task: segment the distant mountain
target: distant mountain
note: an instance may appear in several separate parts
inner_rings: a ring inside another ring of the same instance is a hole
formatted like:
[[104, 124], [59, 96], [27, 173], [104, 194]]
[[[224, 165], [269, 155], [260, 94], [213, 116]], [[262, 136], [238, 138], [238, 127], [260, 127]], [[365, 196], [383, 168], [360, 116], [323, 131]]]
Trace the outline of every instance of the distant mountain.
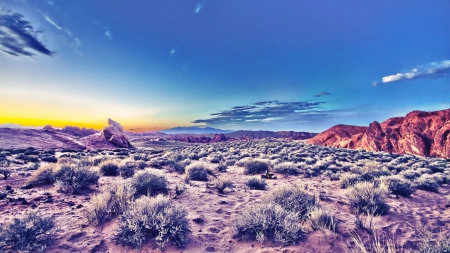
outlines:
[[39, 126], [35, 127], [31, 126], [25, 126], [18, 124], [11, 123], [7, 124], [0, 124], [0, 128], [4, 128], [19, 129], [41, 129], [44, 127]]
[[303, 132], [285, 131], [256, 131], [241, 130], [225, 134], [226, 136], [230, 138], [241, 139], [251, 139], [274, 138], [280, 138], [296, 140], [302, 140], [311, 138], [317, 135], [316, 133]]
[[160, 131], [160, 132], [168, 134], [211, 134], [226, 133], [230, 133], [234, 131], [228, 130], [224, 130], [208, 127], [176, 127], [174, 128], [168, 129]]
[[408, 154], [445, 158], [450, 158], [450, 109], [432, 112], [416, 111], [410, 112], [404, 117], [396, 117], [388, 119], [380, 124], [376, 120], [367, 127], [344, 125], [336, 125], [314, 137], [306, 141], [311, 144], [344, 148], [357, 149], [362, 149], [372, 152], [382, 151], [391, 153]]

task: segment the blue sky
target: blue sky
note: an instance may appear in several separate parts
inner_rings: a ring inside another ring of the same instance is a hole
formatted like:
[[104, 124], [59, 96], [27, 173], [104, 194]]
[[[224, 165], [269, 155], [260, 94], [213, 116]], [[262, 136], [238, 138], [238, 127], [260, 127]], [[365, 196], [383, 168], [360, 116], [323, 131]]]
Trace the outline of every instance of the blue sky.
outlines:
[[321, 131], [339, 123], [367, 125], [374, 120], [382, 121], [390, 117], [403, 115], [412, 110], [438, 110], [450, 108], [450, 1], [436, 0], [432, 4], [422, 1], [387, 1], [365, 2], [353, 0], [337, 1], [260, 0], [256, 1], [230, 0], [125, 1], [111, 0], [46, 1], [42, 0], [0, 0], [0, 90], [0, 123], [17, 123], [27, 125], [74, 125], [101, 128], [109, 117], [121, 122], [127, 129], [158, 130], [177, 126], [204, 125], [225, 129]]

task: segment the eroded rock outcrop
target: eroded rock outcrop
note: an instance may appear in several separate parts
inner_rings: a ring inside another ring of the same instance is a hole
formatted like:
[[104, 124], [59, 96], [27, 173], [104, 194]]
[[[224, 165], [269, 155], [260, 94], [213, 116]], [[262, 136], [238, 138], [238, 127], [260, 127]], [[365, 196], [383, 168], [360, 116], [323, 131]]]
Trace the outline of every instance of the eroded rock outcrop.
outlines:
[[102, 130], [102, 135], [110, 142], [115, 145], [122, 148], [131, 148], [133, 147], [128, 140], [124, 133], [123, 128], [121, 124], [111, 119], [108, 119], [109, 126], [105, 127], [103, 131]]
[[381, 123], [375, 121], [366, 127], [343, 125], [336, 125], [306, 142], [311, 144], [356, 149], [363, 149], [369, 151], [381, 151], [393, 153], [450, 158], [450, 109], [432, 112], [414, 111], [408, 114], [404, 117], [399, 117], [391, 118]]

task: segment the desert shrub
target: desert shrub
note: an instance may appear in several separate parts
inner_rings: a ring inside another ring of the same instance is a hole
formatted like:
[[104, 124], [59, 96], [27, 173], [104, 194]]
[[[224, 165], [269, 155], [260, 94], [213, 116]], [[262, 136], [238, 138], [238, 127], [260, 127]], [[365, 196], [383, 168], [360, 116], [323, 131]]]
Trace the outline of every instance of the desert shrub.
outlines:
[[168, 166], [170, 171], [175, 171], [181, 174], [184, 174], [186, 170], [186, 165], [187, 167], [190, 163], [190, 160], [186, 159], [187, 160], [175, 161], [170, 161], [168, 162]]
[[335, 181], [340, 180], [340, 174], [339, 172], [335, 173], [333, 171], [329, 170], [328, 170], [323, 173], [323, 174], [326, 178], [327, 176], [331, 181]]
[[265, 190], [267, 185], [265, 181], [265, 180], [262, 179], [257, 177], [253, 177], [249, 179], [248, 179], [246, 183], [247, 186], [251, 189], [261, 190]]
[[50, 245], [54, 236], [54, 229], [55, 225], [53, 217], [47, 217], [35, 212], [25, 214], [22, 218], [16, 218], [9, 223], [3, 225], [0, 229], [0, 236], [1, 242], [6, 247], [16, 249], [22, 251], [41, 251]]
[[428, 174], [424, 174], [414, 180], [414, 186], [420, 189], [433, 192], [439, 192], [439, 189], [440, 187], [436, 179], [433, 175]]
[[395, 176], [382, 177], [380, 181], [380, 187], [383, 188], [383, 187], [389, 191], [389, 192], [398, 196], [402, 196], [409, 197], [414, 192], [414, 188], [412, 187], [412, 183], [408, 180], [398, 175], [393, 175]]
[[4, 180], [5, 180], [10, 176], [13, 171], [11, 168], [9, 168], [10, 163], [9, 160], [0, 160], [0, 175], [2, 175]]
[[278, 204], [271, 202], [262, 202], [254, 205], [243, 210], [241, 214], [236, 217], [232, 226], [232, 230], [235, 235], [244, 239], [257, 240], [261, 242], [261, 243], [268, 239], [281, 242], [284, 244], [297, 242], [302, 236], [302, 229], [300, 219], [296, 213], [288, 211]]
[[405, 170], [403, 171], [402, 171], [398, 174], [400, 175], [406, 179], [413, 180], [419, 177], [420, 177], [421, 174], [418, 172], [414, 170]]
[[305, 219], [307, 214], [310, 209], [316, 205], [316, 201], [315, 197], [308, 194], [296, 186], [283, 186], [277, 188], [273, 190], [267, 198], [268, 201], [275, 203], [281, 206], [286, 210], [290, 212], [296, 212], [300, 218]]
[[129, 159], [121, 161], [118, 165], [118, 172], [121, 177], [125, 178], [129, 178], [133, 176], [135, 172], [136, 169], [146, 169], [144, 168], [148, 165], [145, 162], [141, 161], [134, 161]]
[[341, 177], [339, 183], [342, 189], [343, 188], [347, 188], [352, 186], [356, 184], [357, 183], [362, 182], [363, 180], [361, 176], [357, 174], [346, 174], [342, 176]]
[[100, 169], [100, 173], [105, 176], [116, 176], [118, 175], [119, 165], [118, 167], [118, 162], [114, 160], [108, 160], [102, 162], [98, 165]]
[[186, 175], [188, 179], [192, 180], [203, 181], [208, 181], [207, 172], [208, 174], [206, 166], [199, 162], [196, 162], [186, 167]]
[[167, 193], [168, 190], [167, 181], [164, 175], [159, 173], [153, 172], [149, 170], [141, 170], [134, 175], [131, 180], [132, 187], [135, 188], [137, 194], [142, 194], [142, 195], [158, 193]]
[[55, 165], [44, 165], [39, 168], [34, 173], [29, 181], [30, 184], [36, 185], [51, 184], [54, 182], [55, 178], [55, 172], [54, 174]]
[[96, 225], [102, 224], [105, 220], [106, 217], [109, 213], [109, 209], [108, 202], [109, 204], [111, 198], [111, 194], [108, 192], [103, 192], [101, 193], [93, 196], [90, 202], [90, 205], [86, 208], [86, 212], [85, 214], [89, 224]]
[[59, 188], [58, 190], [66, 193], [70, 192], [75, 193], [84, 188], [88, 187], [90, 184], [97, 183], [99, 178], [99, 173], [91, 168], [85, 167], [81, 167], [73, 164], [71, 165], [63, 165], [57, 166], [54, 172], [55, 184]]
[[236, 164], [236, 159], [227, 159], [225, 162], [226, 165], [228, 166], [232, 166]]
[[0, 168], [0, 175], [4, 176], [3, 177], [3, 180], [9, 179], [8, 178], [11, 174], [13, 171], [12, 169], [4, 167], [5, 168]]
[[211, 163], [220, 163], [222, 159], [222, 156], [217, 155], [213, 155], [213, 156], [208, 157], [208, 161]]
[[371, 162], [366, 162], [364, 163], [362, 168], [357, 167], [353, 167], [350, 172], [356, 173], [360, 175], [363, 181], [372, 181], [376, 178], [378, 178], [382, 176], [387, 176], [391, 175], [391, 172], [385, 168], [382, 168], [377, 162], [369, 161]]
[[381, 215], [386, 214], [389, 210], [389, 205], [387, 204], [385, 199], [386, 195], [386, 191], [375, 186], [374, 183], [368, 182], [363, 182], [355, 184], [351, 189], [350, 187], [348, 194], [349, 206], [355, 210], [359, 213], [363, 213], [371, 215]]
[[169, 197], [159, 195], [155, 198], [144, 196], [138, 199], [133, 203], [129, 207], [120, 218], [117, 228], [112, 238], [116, 244], [132, 246], [132, 248], [139, 249], [147, 237], [156, 236], [156, 241], [162, 249], [165, 249], [166, 243], [170, 240], [175, 245], [179, 247], [183, 247], [187, 244], [190, 231], [189, 222], [187, 218], [187, 212], [184, 208], [175, 206], [172, 204]]
[[269, 169], [269, 165], [268, 161], [260, 159], [257, 159], [245, 158], [238, 161], [237, 165], [243, 167], [244, 167], [244, 174], [248, 174], [252, 175], [262, 173]]
[[327, 229], [333, 232], [337, 232], [337, 229], [339, 222], [337, 219], [335, 212], [331, 210], [324, 210], [321, 208], [317, 206], [316, 206], [310, 210], [308, 216], [309, 214], [309, 221], [311, 225], [312, 228], [316, 230]]
[[217, 171], [222, 172], [226, 172], [228, 168], [226, 164], [220, 163], [222, 164], [219, 164], [216, 168]]
[[101, 193], [93, 197], [90, 202], [91, 205], [86, 208], [86, 217], [91, 225], [96, 225], [104, 223], [108, 217], [112, 218], [122, 214], [127, 209], [128, 205], [132, 202], [135, 191], [131, 184], [122, 182], [117, 182], [103, 187]]
[[226, 177], [221, 177], [219, 178], [213, 182], [214, 187], [221, 193], [223, 194], [225, 189], [227, 188], [232, 189], [230, 188], [234, 188], [234, 186], [233, 182], [230, 178]]
[[438, 234], [437, 238], [433, 238], [433, 234], [426, 230], [419, 231], [420, 234], [421, 232], [420, 238], [422, 242], [419, 248], [419, 252], [422, 253], [446, 253], [450, 252], [450, 236], [446, 235], [442, 232]]
[[301, 171], [294, 163], [290, 162], [283, 162], [279, 164], [276, 164], [274, 167], [274, 171], [281, 174], [296, 175], [300, 174], [301, 172]]
[[45, 156], [40, 159], [44, 162], [46, 162], [55, 163], [59, 160], [54, 156]]

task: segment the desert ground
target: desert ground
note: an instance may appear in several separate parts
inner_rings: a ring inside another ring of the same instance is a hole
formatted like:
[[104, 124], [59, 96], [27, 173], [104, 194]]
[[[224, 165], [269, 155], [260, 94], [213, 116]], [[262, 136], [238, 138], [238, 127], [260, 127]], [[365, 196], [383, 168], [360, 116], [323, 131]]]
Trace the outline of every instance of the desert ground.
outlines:
[[[450, 210], [450, 161], [446, 159], [332, 148], [306, 144], [302, 141], [265, 139], [248, 141], [235, 141], [205, 144], [191, 144], [175, 142], [149, 142], [135, 149], [91, 150], [67, 150], [5, 149], [1, 151], [2, 170], [8, 177], [0, 180], [0, 251], [11, 252], [35, 251], [54, 252], [289, 252], [449, 252]], [[50, 221], [51, 225], [27, 235], [27, 225], [19, 226], [20, 221], [33, 214], [38, 215], [29, 221], [28, 226], [39, 226], [43, 221], [36, 217]], [[158, 213], [152, 213], [151, 203], [165, 202], [164, 217], [158, 217]], [[150, 218], [140, 223], [136, 221], [141, 203]], [[32, 245], [21, 242], [30, 235], [38, 235]], [[276, 179], [263, 177], [268, 169]]]

